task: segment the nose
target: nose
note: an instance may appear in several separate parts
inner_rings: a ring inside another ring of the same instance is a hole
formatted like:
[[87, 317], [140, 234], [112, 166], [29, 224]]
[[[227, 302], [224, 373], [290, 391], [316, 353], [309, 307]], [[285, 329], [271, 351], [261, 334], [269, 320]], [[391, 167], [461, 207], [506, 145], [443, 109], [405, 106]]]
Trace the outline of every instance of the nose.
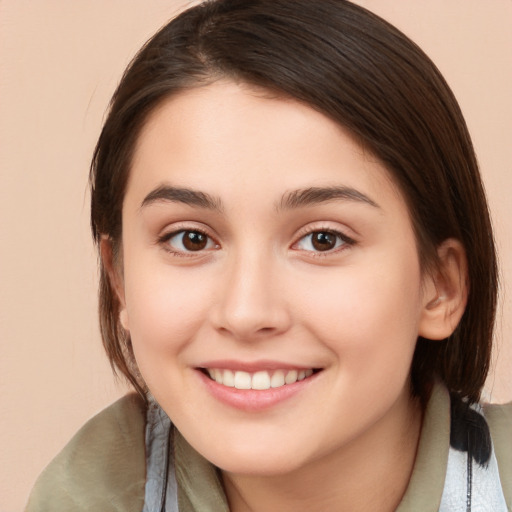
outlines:
[[286, 298], [287, 294], [283, 286], [284, 282], [282, 271], [275, 262], [268, 258], [252, 255], [248, 257], [234, 257], [232, 262], [228, 263], [226, 271], [222, 273], [222, 284], [219, 288], [218, 300], [212, 311], [213, 321], [217, 330], [225, 334], [229, 334], [238, 340], [249, 341], [281, 334], [290, 328], [291, 318]]

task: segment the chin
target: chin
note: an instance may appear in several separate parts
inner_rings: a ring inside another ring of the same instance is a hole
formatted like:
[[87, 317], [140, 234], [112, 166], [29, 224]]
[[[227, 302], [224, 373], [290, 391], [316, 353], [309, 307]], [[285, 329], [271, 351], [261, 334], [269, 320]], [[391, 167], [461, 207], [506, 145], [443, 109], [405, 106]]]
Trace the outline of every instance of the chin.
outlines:
[[297, 449], [279, 449], [273, 446], [261, 446], [261, 444], [251, 444], [246, 442], [243, 446], [237, 447], [230, 445], [228, 449], [224, 448], [222, 450], [208, 451], [211, 453], [204, 453], [205, 457], [216, 466], [223, 471], [234, 474], [260, 476], [276, 476], [290, 473], [300, 468], [306, 463], [307, 459], [303, 454], [298, 453]]
[[289, 474], [301, 468], [302, 464], [297, 461], [293, 461], [284, 459], [274, 460], [273, 458], [269, 460], [268, 459], [262, 460], [262, 454], [258, 456], [250, 459], [246, 458], [236, 459], [234, 457], [228, 460], [224, 458], [218, 461], [219, 463], [215, 465], [224, 472], [234, 474], [241, 475], [267, 477], [278, 476]]

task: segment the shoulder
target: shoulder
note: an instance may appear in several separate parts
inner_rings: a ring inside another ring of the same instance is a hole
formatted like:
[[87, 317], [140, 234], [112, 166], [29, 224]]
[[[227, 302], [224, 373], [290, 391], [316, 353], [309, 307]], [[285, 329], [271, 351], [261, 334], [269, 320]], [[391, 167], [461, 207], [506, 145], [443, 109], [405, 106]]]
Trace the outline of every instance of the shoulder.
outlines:
[[504, 429], [511, 435], [512, 421], [512, 402], [510, 402], [506, 404], [484, 404], [483, 407], [484, 415], [493, 426], [500, 432]]
[[498, 464], [501, 483], [502, 483], [505, 497], [508, 505], [512, 508], [512, 402], [504, 405], [484, 405], [484, 414], [490, 429], [496, 457]]
[[145, 472], [145, 403], [137, 394], [130, 394], [120, 399], [87, 422], [47, 467], [40, 476], [35, 485], [25, 512], [51, 512], [101, 510], [107, 512], [129, 512], [142, 509], [144, 498]]

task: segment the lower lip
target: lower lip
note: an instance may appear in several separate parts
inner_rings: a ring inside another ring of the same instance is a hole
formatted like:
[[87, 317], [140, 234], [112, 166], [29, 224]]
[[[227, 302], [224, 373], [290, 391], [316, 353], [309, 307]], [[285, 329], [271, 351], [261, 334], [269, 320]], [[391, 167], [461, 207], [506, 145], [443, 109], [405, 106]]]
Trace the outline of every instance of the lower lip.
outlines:
[[316, 381], [318, 376], [321, 372], [315, 373], [306, 379], [279, 387], [265, 390], [252, 390], [254, 389], [243, 390], [232, 387], [225, 386], [216, 382], [207, 376], [201, 371], [197, 369], [197, 372], [208, 391], [217, 399], [223, 403], [237, 409], [245, 411], [254, 412], [261, 411], [272, 407], [290, 398], [304, 390]]

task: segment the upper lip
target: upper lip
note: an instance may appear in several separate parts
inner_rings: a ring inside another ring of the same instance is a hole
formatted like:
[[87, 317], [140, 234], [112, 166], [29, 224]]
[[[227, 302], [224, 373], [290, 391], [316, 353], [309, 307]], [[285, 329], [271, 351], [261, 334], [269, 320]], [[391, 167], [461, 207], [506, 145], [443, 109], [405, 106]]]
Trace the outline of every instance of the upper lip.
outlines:
[[227, 360], [214, 360], [201, 363], [197, 368], [208, 369], [223, 369], [235, 371], [244, 371], [249, 373], [253, 373], [259, 371], [284, 370], [300, 370], [315, 369], [319, 367], [309, 365], [288, 363], [270, 360], [245, 361]]

